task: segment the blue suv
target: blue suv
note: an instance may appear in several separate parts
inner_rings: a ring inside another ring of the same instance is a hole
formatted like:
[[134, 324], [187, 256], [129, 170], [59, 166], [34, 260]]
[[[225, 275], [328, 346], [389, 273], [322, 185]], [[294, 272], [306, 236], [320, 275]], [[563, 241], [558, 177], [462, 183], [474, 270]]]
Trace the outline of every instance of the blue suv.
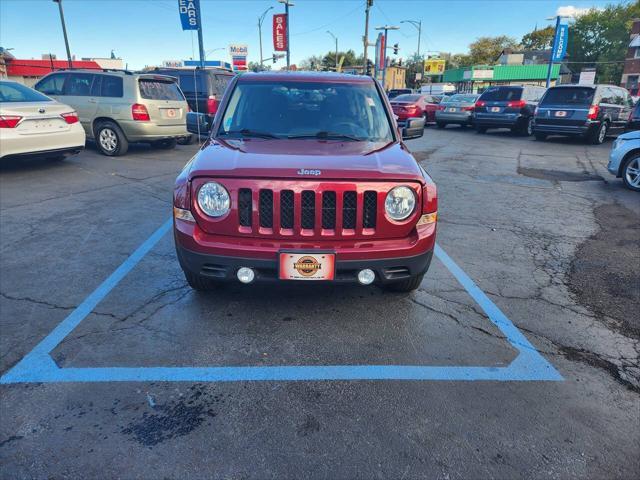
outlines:
[[490, 128], [509, 128], [514, 133], [529, 136], [533, 133], [533, 120], [534, 112], [540, 99], [544, 94], [546, 88], [537, 86], [494, 86], [485, 90], [475, 104], [474, 113], [474, 122], [478, 133], [484, 133]]

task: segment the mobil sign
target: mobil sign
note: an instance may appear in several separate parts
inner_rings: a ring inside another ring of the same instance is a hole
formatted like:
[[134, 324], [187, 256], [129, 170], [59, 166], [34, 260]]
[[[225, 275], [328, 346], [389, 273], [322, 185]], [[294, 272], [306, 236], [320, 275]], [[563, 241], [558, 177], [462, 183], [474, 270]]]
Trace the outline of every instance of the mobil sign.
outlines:
[[234, 71], [247, 71], [247, 66], [248, 46], [245, 44], [230, 44], [229, 47], [229, 53], [231, 57], [232, 61], [232, 67]]
[[273, 43], [275, 51], [287, 51], [287, 14], [274, 14], [273, 17]]
[[183, 30], [196, 30], [200, 28], [199, 14], [200, 10], [199, 0], [178, 0], [180, 17]]

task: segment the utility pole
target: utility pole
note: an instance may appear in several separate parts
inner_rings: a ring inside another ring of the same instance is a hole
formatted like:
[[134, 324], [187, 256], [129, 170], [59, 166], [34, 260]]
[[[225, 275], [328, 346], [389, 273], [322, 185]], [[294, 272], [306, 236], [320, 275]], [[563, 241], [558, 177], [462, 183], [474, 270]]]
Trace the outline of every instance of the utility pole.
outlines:
[[62, 4], [62, 0], [52, 0], [58, 4], [60, 17], [61, 21], [64, 38], [69, 68], [71, 69], [73, 68], [70, 50], [67, 34]]
[[338, 67], [338, 39], [332, 32], [327, 30], [327, 33], [333, 37], [335, 41], [335, 67], [337, 73]]
[[422, 22], [421, 20], [417, 21], [413, 20], [404, 20], [399, 23], [409, 23], [413, 25], [418, 31], [418, 37], [417, 54], [418, 58], [420, 55], [421, 33], [421, 26]]
[[264, 63], [263, 62], [263, 51], [262, 40], [261, 27], [265, 17], [268, 12], [269, 11], [274, 8], [271, 5], [269, 8], [264, 11], [262, 15], [258, 18], [259, 42], [260, 64]]
[[285, 5], [286, 23], [286, 44], [287, 42], [286, 58], [287, 70], [291, 69], [290, 68], [290, 43], [289, 39], [290, 35], [289, 9], [290, 6], [296, 5], [289, 0], [277, 0]]
[[201, 11], [200, 4], [199, 0], [196, 3], [197, 14], [198, 24], [198, 37], [199, 47], [200, 65], [203, 70], [205, 68], [206, 56], [204, 48], [203, 40], [202, 25], [202, 16]]
[[388, 44], [388, 30], [397, 30], [400, 28], [396, 26], [385, 25], [381, 27], [376, 27], [376, 30], [384, 30], [384, 46], [383, 59], [384, 57], [383, 74], [382, 83], [383, 89], [386, 89], [385, 80], [386, 82], [386, 74], [387, 64], [386, 55], [386, 51]]
[[363, 70], [363, 74], [367, 75], [366, 74], [368, 66], [368, 43], [369, 45], [368, 37], [369, 15], [371, 6], [373, 5], [373, 0], [366, 0], [365, 19], [365, 28], [363, 40], [364, 49], [364, 53], [363, 57], [364, 61]]

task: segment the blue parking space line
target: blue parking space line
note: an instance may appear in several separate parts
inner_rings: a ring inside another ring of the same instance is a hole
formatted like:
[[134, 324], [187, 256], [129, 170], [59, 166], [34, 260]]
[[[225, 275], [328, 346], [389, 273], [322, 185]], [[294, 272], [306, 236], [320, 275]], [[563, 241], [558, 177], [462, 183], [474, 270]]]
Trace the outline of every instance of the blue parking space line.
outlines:
[[438, 244], [435, 248], [436, 256], [452, 274], [518, 352], [517, 357], [507, 367], [463, 366], [369, 365], [298, 366], [232, 367], [153, 367], [59, 368], [49, 355], [144, 257], [170, 229], [172, 220], [170, 219], [159, 228], [135, 251], [63, 321], [17, 364], [0, 378], [1, 384], [18, 383], [147, 381], [192, 381], [215, 382], [246, 381], [305, 381], [408, 380], [483, 381], [562, 381], [562, 377], [557, 371], [533, 346], [519, 330]]

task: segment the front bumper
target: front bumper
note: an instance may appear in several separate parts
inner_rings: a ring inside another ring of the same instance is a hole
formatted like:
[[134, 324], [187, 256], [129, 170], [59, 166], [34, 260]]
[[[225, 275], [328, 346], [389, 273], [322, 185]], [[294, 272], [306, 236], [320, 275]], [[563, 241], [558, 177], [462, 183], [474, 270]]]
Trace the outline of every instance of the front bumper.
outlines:
[[[257, 281], [279, 281], [278, 262], [277, 258], [267, 260], [251, 258], [234, 257], [202, 254], [185, 249], [176, 244], [177, 255], [182, 269], [189, 272], [219, 281], [237, 281], [236, 274], [240, 267], [248, 267], [254, 270]], [[359, 271], [363, 269], [372, 269], [376, 274], [376, 283], [385, 284], [401, 281], [426, 272], [430, 266], [433, 250], [429, 250], [420, 255], [412, 257], [365, 260], [343, 260], [337, 259], [335, 265], [335, 276], [332, 282], [343, 283], [358, 283], [357, 276]]]
[[334, 282], [357, 282], [357, 272], [365, 267], [376, 271], [376, 282], [387, 283], [404, 279], [423, 273], [428, 269], [435, 244], [436, 230], [436, 223], [417, 226], [408, 237], [395, 239], [330, 240], [290, 239], [285, 240], [250, 237], [234, 237], [226, 235], [213, 235], [203, 232], [195, 223], [174, 219], [174, 235], [177, 254], [183, 270], [196, 274], [224, 280], [234, 280], [239, 267], [253, 267], [259, 280], [278, 280], [278, 260], [280, 251], [318, 252], [336, 252], [336, 273]]

